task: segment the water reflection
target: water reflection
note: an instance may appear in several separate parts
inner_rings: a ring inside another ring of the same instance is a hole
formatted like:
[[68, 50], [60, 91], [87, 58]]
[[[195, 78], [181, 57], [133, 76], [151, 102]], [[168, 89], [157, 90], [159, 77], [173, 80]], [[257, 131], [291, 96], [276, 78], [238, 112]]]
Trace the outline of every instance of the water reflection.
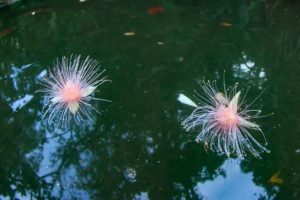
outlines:
[[193, 189], [197, 193], [199, 198], [214, 200], [221, 199], [228, 199], [232, 200], [237, 199], [243, 199], [247, 200], [253, 199], [257, 199], [268, 196], [264, 188], [255, 184], [253, 181], [253, 173], [245, 173], [241, 170], [240, 165], [240, 161], [236, 160], [231, 160], [227, 159], [218, 170], [222, 172], [212, 180], [208, 180], [204, 182], [198, 182]]
[[[89, 165], [91, 161], [93, 156], [91, 152], [87, 150], [83, 149], [82, 150], [74, 146], [77, 142], [75, 137], [72, 132], [62, 133], [55, 132], [60, 135], [53, 136], [54, 133], [46, 132], [46, 137], [44, 143], [34, 150], [26, 155], [27, 159], [32, 160], [38, 160], [35, 158], [41, 158], [38, 163], [36, 163], [39, 167], [37, 170], [37, 175], [43, 179], [48, 186], [48, 188], [43, 188], [49, 193], [49, 197], [55, 197], [59, 199], [70, 199], [68, 198], [77, 199], [87, 199], [90, 194], [81, 187], [82, 182], [81, 182], [78, 169], [86, 169]], [[72, 157], [76, 158], [76, 162], [71, 164], [69, 160], [71, 155], [73, 153]]]
[[147, 192], [141, 192], [139, 193], [134, 195], [133, 200], [149, 200], [149, 196]]
[[267, 75], [265, 70], [264, 67], [260, 66], [256, 66], [255, 62], [247, 57], [246, 53], [244, 52], [243, 51], [240, 59], [238, 64], [233, 64], [232, 69], [233, 69], [234, 77], [238, 78], [242, 80], [251, 80], [251, 81], [253, 84], [254, 85], [260, 89], [263, 89], [267, 80]]
[[[30, 1], [22, 6], [0, 11], [0, 30], [13, 30], [0, 37], [0, 53], [1, 57], [0, 72], [0, 199], [51, 199], [185, 199], [216, 198], [223, 194], [231, 198], [239, 197], [247, 187], [244, 197], [268, 199], [299, 199], [300, 162], [299, 152], [299, 91], [299, 45], [298, 27], [299, 4], [253, 1], [250, 7], [245, 0], [238, 3], [225, 1], [219, 4], [213, 2], [179, 1], [161, 2], [165, 10], [161, 15], [151, 16], [146, 12], [151, 3], [143, 1], [136, 2], [108, 1], [87, 1], [83, 3], [72, 1], [52, 1], [44, 2]], [[176, 104], [176, 93], [191, 88], [195, 88], [195, 82], [203, 78], [220, 81], [225, 69], [227, 86], [239, 81], [242, 89], [254, 84], [249, 96], [256, 97], [261, 88], [267, 88], [258, 104], [268, 113], [275, 111], [274, 118], [259, 120], [267, 136], [272, 152], [259, 161], [251, 159], [238, 163], [205, 151], [202, 145], [194, 143], [194, 135], [185, 133], [179, 125], [182, 117], [191, 111]], [[53, 59], [75, 52], [102, 59], [114, 81], [107, 94], [113, 102], [99, 119], [84, 130], [76, 129], [71, 132], [44, 126], [40, 119], [42, 103], [35, 92], [38, 88], [37, 82], [46, 74], [45, 67], [51, 65]], [[281, 185], [271, 185], [268, 180], [279, 170], [285, 183]], [[136, 33], [133, 37], [125, 37], [123, 33], [132, 30]], [[232, 23], [230, 27], [219, 26], [220, 22]], [[38, 9], [46, 9], [46, 12], [32, 13]], [[33, 62], [40, 64], [24, 65]]]
[[43, 137], [42, 135], [37, 135], [32, 125], [32, 121], [35, 121], [38, 111], [32, 107], [34, 100], [36, 104], [33, 94], [35, 82], [31, 77], [37, 70], [37, 66], [31, 64], [18, 67], [13, 65], [10, 70], [6, 70], [5, 64], [3, 62], [2, 65], [0, 78], [2, 87], [0, 100], [2, 109], [0, 113], [1, 119], [1, 134], [0, 138], [1, 146], [1, 157], [0, 170], [1, 182], [0, 184], [2, 197], [6, 197], [10, 199], [19, 198], [28, 198], [40, 193], [46, 185], [41, 178], [36, 173], [37, 163], [32, 162], [26, 158], [26, 154], [36, 148]]

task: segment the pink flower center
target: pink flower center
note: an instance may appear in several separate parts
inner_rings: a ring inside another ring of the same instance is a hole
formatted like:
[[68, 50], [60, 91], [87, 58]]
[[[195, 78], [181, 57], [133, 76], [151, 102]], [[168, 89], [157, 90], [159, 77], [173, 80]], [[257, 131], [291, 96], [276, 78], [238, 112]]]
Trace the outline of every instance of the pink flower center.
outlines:
[[63, 88], [61, 89], [60, 94], [64, 102], [66, 102], [79, 101], [81, 97], [81, 87], [77, 84], [71, 81], [67, 81]]
[[239, 125], [239, 116], [236, 112], [236, 111], [229, 107], [221, 106], [217, 109], [217, 111], [215, 115], [216, 119], [219, 123], [220, 124], [222, 129], [224, 130], [228, 130], [231, 128], [233, 128]]

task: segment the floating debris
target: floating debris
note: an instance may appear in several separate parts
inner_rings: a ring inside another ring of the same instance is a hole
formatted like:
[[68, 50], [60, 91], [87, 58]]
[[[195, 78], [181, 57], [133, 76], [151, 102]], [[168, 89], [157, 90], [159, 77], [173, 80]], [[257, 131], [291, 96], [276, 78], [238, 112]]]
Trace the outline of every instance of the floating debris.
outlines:
[[197, 108], [197, 104], [195, 103], [189, 98], [185, 95], [183, 94], [179, 94], [178, 98], [177, 99], [178, 101], [189, 106], [191, 106]]
[[156, 15], [165, 11], [164, 7], [160, 6], [154, 6], [147, 9], [148, 14], [152, 15]]
[[4, 31], [0, 31], [0, 37], [6, 36], [7, 35], [15, 31], [17, 29], [14, 27], [10, 28], [9, 28], [2, 30]]
[[47, 11], [47, 9], [40, 8], [42, 9], [36, 9], [31, 11], [24, 14], [26, 16], [33, 16]]
[[220, 25], [220, 26], [228, 28], [233, 26], [233, 24], [225, 22], [222, 22], [218, 24]]
[[184, 57], [180, 56], [178, 59], [178, 62], [183, 62], [184, 61]]
[[126, 179], [130, 182], [136, 182], [136, 178], [137, 174], [135, 169], [130, 167], [126, 167], [123, 173]]
[[280, 171], [279, 171], [273, 175], [269, 180], [270, 183], [273, 184], [283, 184], [284, 182], [284, 180], [278, 175], [280, 175]]
[[133, 32], [126, 32], [122, 34], [125, 36], [133, 36], [137, 33]]

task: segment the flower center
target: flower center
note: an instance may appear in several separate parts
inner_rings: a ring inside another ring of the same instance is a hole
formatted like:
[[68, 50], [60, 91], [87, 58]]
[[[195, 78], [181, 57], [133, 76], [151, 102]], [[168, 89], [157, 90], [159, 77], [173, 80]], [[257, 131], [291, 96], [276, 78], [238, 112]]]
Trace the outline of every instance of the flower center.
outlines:
[[228, 130], [233, 127], [239, 125], [239, 116], [232, 108], [223, 106], [220, 106], [217, 110], [216, 114], [215, 115], [217, 122], [220, 123], [222, 129]]
[[63, 88], [61, 89], [60, 94], [64, 102], [78, 101], [81, 97], [81, 89], [79, 85], [71, 81], [67, 81]]

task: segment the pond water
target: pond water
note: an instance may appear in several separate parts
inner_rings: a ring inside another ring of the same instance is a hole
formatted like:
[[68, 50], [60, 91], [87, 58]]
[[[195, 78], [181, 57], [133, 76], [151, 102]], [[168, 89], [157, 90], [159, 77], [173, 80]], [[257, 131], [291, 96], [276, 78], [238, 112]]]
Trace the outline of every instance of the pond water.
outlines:
[[[218, 1], [172, 0], [130, 1], [112, 0], [98, 1], [48, 0], [44, 1], [22, 1], [0, 9], [0, 199], [169, 199], [300, 199], [300, 83], [300, 4], [296, 1], [238, 1]], [[206, 149], [203, 144], [194, 141], [199, 131], [186, 132], [180, 124], [192, 111], [190, 107], [180, 104], [177, 100], [178, 94], [183, 93], [191, 97], [194, 90], [202, 92], [198, 82], [204, 79], [216, 81], [221, 88], [224, 75], [228, 88], [238, 82], [243, 95], [250, 85], [247, 98], [250, 102], [264, 90], [259, 99], [252, 107], [262, 109], [264, 115], [275, 114], [256, 120], [267, 137], [269, 153], [263, 153], [260, 160], [250, 155], [244, 159], [228, 158]], [[42, 111], [42, 94], [34, 92], [42, 87], [39, 82], [53, 65], [53, 60], [72, 54], [88, 56], [99, 61], [112, 82], [102, 85], [96, 96], [111, 100], [111, 103], [99, 102], [98, 108], [102, 113], [85, 128], [75, 126], [69, 131], [47, 126], [47, 121], [41, 119]]]

